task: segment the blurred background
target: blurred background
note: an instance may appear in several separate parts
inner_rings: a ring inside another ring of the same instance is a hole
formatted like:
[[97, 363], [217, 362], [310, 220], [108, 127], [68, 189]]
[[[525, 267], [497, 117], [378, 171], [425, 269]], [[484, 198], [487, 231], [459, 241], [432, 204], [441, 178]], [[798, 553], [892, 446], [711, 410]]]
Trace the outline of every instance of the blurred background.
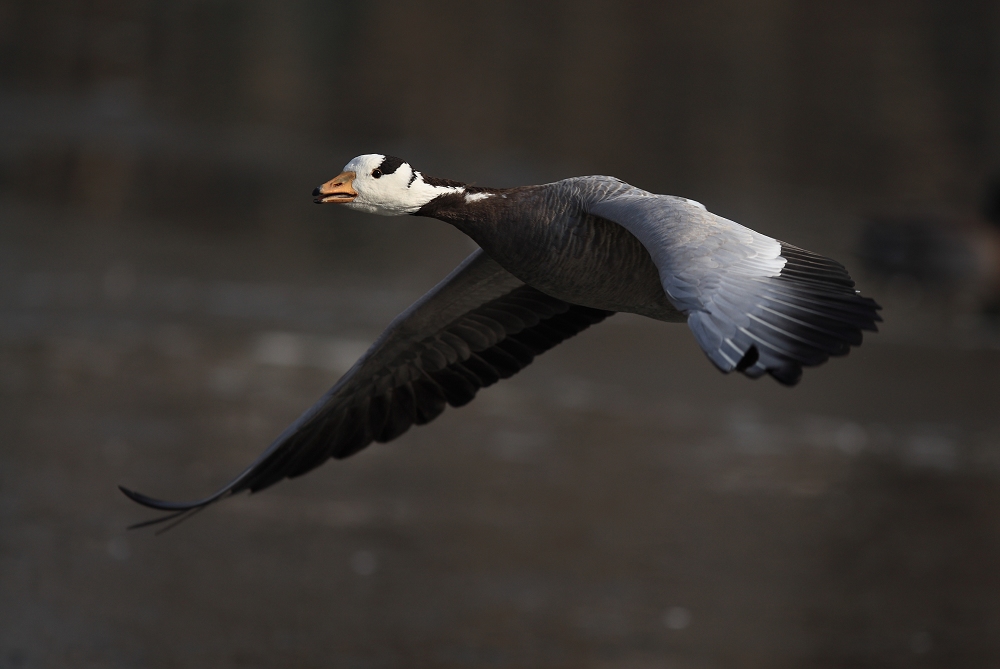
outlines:
[[[1000, 667], [1000, 252], [996, 179], [1000, 171], [1000, 3], [985, 0], [610, 2], [341, 2], [330, 0], [0, 0], [0, 667]], [[311, 203], [310, 192], [360, 152], [399, 154], [428, 174], [493, 186], [536, 183], [584, 174], [611, 174], [655, 192], [683, 195], [762, 232], [840, 259], [884, 309], [885, 326], [846, 358], [807, 372], [796, 389], [717, 374], [684, 328], [620, 314], [548, 353], [525, 371], [423, 428], [255, 496], [229, 500], [162, 536], [124, 528], [151, 516], [117, 493], [118, 482], [169, 499], [200, 496], [230, 479], [340, 376], [388, 322], [474, 248], [462, 235], [435, 220], [376, 218]]]

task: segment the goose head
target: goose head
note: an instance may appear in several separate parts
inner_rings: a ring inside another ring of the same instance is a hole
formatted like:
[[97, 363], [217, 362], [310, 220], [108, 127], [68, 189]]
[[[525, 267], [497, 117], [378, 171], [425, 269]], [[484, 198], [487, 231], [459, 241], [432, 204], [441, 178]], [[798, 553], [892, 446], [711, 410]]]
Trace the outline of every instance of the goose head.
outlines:
[[353, 158], [337, 176], [313, 190], [314, 202], [318, 204], [340, 204], [349, 208], [376, 214], [390, 216], [416, 213], [422, 207], [434, 199], [443, 195], [465, 191], [461, 185], [442, 185], [442, 180], [434, 180], [436, 184], [428, 183], [422, 174], [401, 158], [380, 154], [365, 154]]

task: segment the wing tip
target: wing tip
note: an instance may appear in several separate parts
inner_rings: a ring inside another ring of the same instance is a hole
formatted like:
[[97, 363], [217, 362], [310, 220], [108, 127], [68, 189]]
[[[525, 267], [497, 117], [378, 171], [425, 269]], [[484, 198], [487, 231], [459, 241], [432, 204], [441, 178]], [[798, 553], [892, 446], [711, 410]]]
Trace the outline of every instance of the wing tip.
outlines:
[[188, 511], [206, 506], [215, 500], [211, 498], [194, 502], [173, 502], [154, 498], [130, 489], [122, 485], [118, 485], [119, 490], [132, 501], [145, 507], [161, 511], [178, 512]]
[[224, 496], [224, 494], [217, 495], [197, 502], [182, 503], [159, 500], [130, 489], [122, 485], [118, 485], [119, 490], [132, 501], [148, 508], [166, 512], [166, 515], [132, 524], [127, 527], [129, 531], [167, 523], [165, 527], [160, 528], [155, 534], [159, 535], [173, 528], [203, 510], [208, 506]]
[[790, 363], [783, 366], [770, 368], [767, 369], [768, 374], [784, 387], [793, 387], [799, 384], [803, 375], [803, 370], [802, 365], [795, 363]]
[[155, 499], [119, 484], [117, 487], [125, 496], [134, 502], [146, 507], [161, 510], [167, 510], [170, 508], [163, 506], [170, 503], [164, 501]]

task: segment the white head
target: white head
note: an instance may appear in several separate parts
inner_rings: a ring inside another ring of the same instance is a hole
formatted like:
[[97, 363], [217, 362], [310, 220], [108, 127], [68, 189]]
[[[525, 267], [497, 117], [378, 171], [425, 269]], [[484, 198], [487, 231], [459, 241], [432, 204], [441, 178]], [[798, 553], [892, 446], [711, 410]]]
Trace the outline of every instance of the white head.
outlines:
[[365, 154], [352, 159], [344, 168], [343, 172], [313, 191], [316, 204], [339, 203], [354, 209], [376, 214], [392, 216], [414, 213], [433, 199], [445, 194], [464, 192], [464, 187], [455, 185], [433, 185], [426, 183], [422, 174], [401, 159], [380, 154]]

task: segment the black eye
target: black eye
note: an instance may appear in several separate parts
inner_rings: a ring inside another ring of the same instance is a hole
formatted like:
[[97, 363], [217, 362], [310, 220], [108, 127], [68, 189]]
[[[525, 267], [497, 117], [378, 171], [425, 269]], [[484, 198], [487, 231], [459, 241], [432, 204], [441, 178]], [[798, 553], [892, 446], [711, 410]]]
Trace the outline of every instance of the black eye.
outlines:
[[377, 168], [372, 172], [372, 177], [377, 179], [380, 178], [383, 174], [381, 170]]

